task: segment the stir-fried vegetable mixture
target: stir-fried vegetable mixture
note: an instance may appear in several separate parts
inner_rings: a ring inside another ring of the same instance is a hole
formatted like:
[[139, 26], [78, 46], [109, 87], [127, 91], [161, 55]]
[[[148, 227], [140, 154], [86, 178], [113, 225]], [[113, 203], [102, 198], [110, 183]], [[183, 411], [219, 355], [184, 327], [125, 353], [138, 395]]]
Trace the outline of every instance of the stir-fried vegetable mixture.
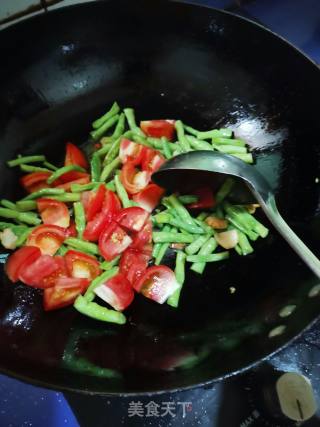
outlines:
[[[234, 182], [228, 178], [214, 195], [210, 187], [195, 188], [187, 194], [165, 194], [165, 190], [151, 182], [151, 176], [168, 158], [192, 150], [215, 150], [233, 155], [248, 163], [254, 162], [244, 140], [234, 138], [231, 129], [219, 129], [198, 131], [177, 120], [161, 120], [143, 121], [137, 126], [133, 108], [121, 109], [115, 102], [109, 111], [93, 122], [90, 136], [95, 147], [89, 160], [75, 144], [67, 143], [64, 165], [59, 167], [49, 163], [43, 155], [21, 156], [8, 162], [8, 167], [18, 167], [24, 174], [19, 181], [29, 195], [16, 202], [1, 199], [0, 216], [11, 222], [0, 222], [0, 240], [5, 248], [15, 250], [9, 257], [5, 267], [7, 275], [12, 282], [20, 281], [29, 286], [42, 289], [44, 310], [53, 310], [73, 304], [79, 312], [98, 320], [123, 324], [127, 321], [122, 311], [130, 305], [137, 292], [158, 303], [177, 307], [184, 282], [187, 262], [194, 273], [202, 274], [207, 264], [225, 260], [233, 249], [240, 255], [250, 254], [253, 250], [250, 242], [267, 235], [268, 230], [253, 217], [255, 205], [245, 206], [233, 205], [227, 200]], [[162, 263], [167, 250], [176, 250], [176, 263], [174, 271]]]

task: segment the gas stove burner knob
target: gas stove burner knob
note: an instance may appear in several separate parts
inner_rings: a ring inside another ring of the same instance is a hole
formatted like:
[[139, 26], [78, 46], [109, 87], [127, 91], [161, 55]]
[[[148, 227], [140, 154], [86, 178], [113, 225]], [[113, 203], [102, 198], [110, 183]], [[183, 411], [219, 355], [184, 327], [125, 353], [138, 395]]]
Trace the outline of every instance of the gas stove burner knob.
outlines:
[[276, 382], [276, 392], [281, 412], [283, 416], [296, 422], [303, 422], [311, 418], [317, 412], [317, 405], [311, 383], [308, 378], [301, 374], [294, 372], [286, 372], [281, 375]]

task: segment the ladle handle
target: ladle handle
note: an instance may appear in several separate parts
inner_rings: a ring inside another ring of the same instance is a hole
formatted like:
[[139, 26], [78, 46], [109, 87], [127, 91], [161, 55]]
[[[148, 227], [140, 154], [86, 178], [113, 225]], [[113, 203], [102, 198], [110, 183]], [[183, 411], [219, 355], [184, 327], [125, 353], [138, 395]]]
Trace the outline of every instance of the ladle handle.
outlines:
[[266, 201], [260, 199], [259, 201], [263, 210], [273, 225], [310, 269], [313, 271], [316, 276], [320, 279], [320, 261], [300, 239], [293, 231], [285, 221], [280, 214], [277, 208], [274, 196], [270, 196]]

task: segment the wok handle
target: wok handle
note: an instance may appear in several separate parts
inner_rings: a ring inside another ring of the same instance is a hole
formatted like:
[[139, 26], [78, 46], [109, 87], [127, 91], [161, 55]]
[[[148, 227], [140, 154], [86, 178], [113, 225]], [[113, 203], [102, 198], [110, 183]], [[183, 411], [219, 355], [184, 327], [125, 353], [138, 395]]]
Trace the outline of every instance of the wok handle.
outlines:
[[295, 251], [298, 255], [320, 280], [320, 261], [311, 251], [301, 240], [294, 232], [285, 221], [280, 214], [277, 208], [274, 196], [270, 195], [267, 200], [259, 200], [261, 207], [271, 222], [278, 231], [282, 236], [289, 244]]

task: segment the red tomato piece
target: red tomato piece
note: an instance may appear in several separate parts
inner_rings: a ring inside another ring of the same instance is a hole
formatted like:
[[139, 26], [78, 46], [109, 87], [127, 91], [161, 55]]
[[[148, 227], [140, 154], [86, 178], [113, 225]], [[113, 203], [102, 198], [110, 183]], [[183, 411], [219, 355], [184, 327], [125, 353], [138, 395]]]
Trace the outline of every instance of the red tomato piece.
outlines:
[[126, 250], [128, 246], [132, 243], [131, 237], [126, 233], [124, 229], [119, 226], [116, 222], [113, 221], [104, 229], [99, 238], [99, 249], [101, 254], [105, 260], [110, 261], [114, 258], [119, 255]]
[[70, 216], [68, 208], [66, 204], [62, 202], [53, 199], [47, 198], [41, 198], [37, 200], [37, 207], [40, 214], [42, 220], [44, 224], [48, 224], [55, 225], [65, 228], [69, 227], [70, 223]]
[[121, 141], [120, 148], [119, 156], [122, 163], [126, 163], [129, 160], [132, 164], [136, 165], [140, 164], [143, 158], [145, 146], [138, 144], [128, 139], [123, 138]]
[[111, 278], [105, 283], [97, 287], [94, 291], [98, 296], [110, 305], [116, 310], [121, 311], [130, 305], [134, 298], [134, 292], [127, 278], [123, 274], [119, 273]]
[[61, 227], [54, 225], [44, 225], [46, 224], [35, 227], [34, 229], [28, 237], [26, 245], [29, 246], [34, 246], [38, 247], [43, 255], [54, 255], [58, 249], [59, 249], [66, 237], [65, 229]]
[[165, 162], [165, 158], [161, 155], [161, 153], [156, 150], [150, 149], [151, 148], [146, 148], [144, 152], [144, 157], [142, 161], [142, 170], [145, 171], [149, 172], [151, 174], [159, 169], [164, 162]]
[[114, 217], [121, 209], [121, 205], [120, 201], [116, 195], [112, 191], [106, 190], [102, 208], [101, 212], [95, 215], [95, 217], [90, 221], [87, 224], [83, 234], [83, 238], [90, 241], [97, 241], [101, 233], [106, 226], [111, 222]]
[[29, 267], [32, 263], [38, 259], [41, 255], [40, 249], [38, 247], [30, 246], [23, 246], [10, 255], [5, 265], [5, 270], [7, 275], [12, 282], [17, 282], [19, 279], [19, 275], [22, 270]]
[[145, 251], [146, 247], [150, 245], [152, 242], [152, 224], [151, 219], [147, 220], [143, 228], [137, 233], [133, 236], [133, 241], [131, 247], [135, 249], [137, 249], [141, 251]]
[[66, 264], [69, 275], [74, 278], [83, 278], [87, 279], [91, 281], [101, 273], [101, 271], [99, 267], [99, 263], [95, 257], [84, 253], [73, 250], [69, 250], [65, 255]]
[[160, 304], [162, 304], [179, 288], [179, 284], [176, 280], [174, 272], [168, 267], [163, 265], [149, 267], [138, 281], [134, 284], [134, 288], [148, 298]]
[[194, 203], [187, 205], [188, 208], [193, 209], [208, 209], [214, 207], [215, 203], [215, 199], [214, 198], [212, 189], [209, 187], [202, 187], [191, 192], [195, 195], [198, 196], [198, 201]]
[[128, 248], [121, 257], [120, 263], [119, 268], [120, 266], [120, 273], [126, 276], [129, 281], [132, 285], [139, 279], [147, 268], [148, 267], [148, 263], [151, 257], [151, 254], [149, 255], [134, 249]]
[[89, 178], [89, 182], [90, 180], [90, 176], [89, 174], [85, 172], [75, 171], [69, 171], [71, 172], [67, 172], [59, 177], [59, 180], [55, 181], [53, 184], [53, 186], [57, 186], [69, 183], [70, 182], [77, 181], [81, 179], [83, 180]]
[[20, 280], [27, 285], [38, 288], [43, 288], [47, 286], [51, 286], [50, 282], [44, 280], [46, 277], [51, 275], [57, 271], [60, 267], [59, 263], [51, 256], [47, 255], [41, 255], [30, 265], [26, 268], [20, 270], [19, 277]]
[[48, 275], [42, 280], [41, 287], [46, 288], [54, 286], [58, 278], [64, 277], [68, 277], [68, 272], [67, 270], [65, 258], [62, 256], [54, 256], [53, 258], [58, 268], [52, 273]]
[[149, 212], [152, 212], [159, 203], [161, 198], [163, 195], [165, 191], [164, 189], [153, 183], [151, 183], [144, 189], [138, 193], [134, 195], [133, 195], [132, 199], [136, 202], [144, 209]]
[[88, 221], [92, 220], [97, 213], [101, 211], [103, 204], [105, 196], [106, 190], [106, 188], [102, 183], [97, 190], [98, 191], [86, 191], [81, 194], [81, 201], [84, 207], [85, 212], [87, 221]]
[[139, 207], [130, 207], [121, 210], [115, 218], [114, 220], [121, 226], [130, 231], [137, 232], [141, 230], [149, 217], [149, 213], [145, 210]]
[[125, 188], [129, 194], [133, 194], [137, 193], [143, 189], [147, 186], [150, 180], [150, 174], [147, 170], [139, 171], [131, 161], [127, 161], [127, 163], [123, 165], [120, 176], [121, 181]]
[[71, 219], [69, 227], [65, 230], [66, 238], [71, 237], [77, 237], [78, 234], [76, 228], [75, 222], [72, 220]]
[[86, 158], [84, 154], [78, 147], [73, 144], [69, 142], [66, 145], [66, 147], [65, 166], [72, 165], [77, 165], [86, 169], [88, 168], [88, 163]]
[[150, 121], [141, 121], [140, 123], [140, 127], [144, 133], [148, 136], [158, 138], [165, 137], [170, 141], [174, 139], [175, 131], [175, 121], [173, 120], [152, 120]]
[[51, 172], [34, 172], [23, 176], [20, 180], [21, 185], [30, 193], [37, 191], [43, 188], [47, 188], [51, 187], [46, 183], [47, 179], [51, 176]]
[[84, 292], [88, 286], [89, 282], [87, 279], [65, 278], [63, 277], [58, 279], [53, 287], [45, 289], [43, 296], [43, 302], [44, 310], [48, 311], [53, 310], [67, 306], [73, 304], [77, 296]]

